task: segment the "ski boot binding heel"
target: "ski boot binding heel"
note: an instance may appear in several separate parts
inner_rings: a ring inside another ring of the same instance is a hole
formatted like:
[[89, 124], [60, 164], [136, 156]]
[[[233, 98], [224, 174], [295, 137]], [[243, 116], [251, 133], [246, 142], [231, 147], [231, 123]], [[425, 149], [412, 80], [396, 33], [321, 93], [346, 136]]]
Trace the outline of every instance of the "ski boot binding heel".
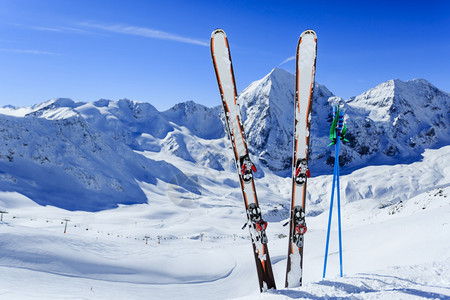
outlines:
[[307, 162], [305, 158], [298, 160], [296, 166], [295, 175], [294, 177], [296, 184], [301, 185], [302, 185], [306, 182], [306, 178], [309, 178], [310, 176], [310, 172], [307, 166]]
[[242, 156], [239, 161], [240, 161], [241, 171], [241, 175], [245, 183], [246, 182], [250, 181], [253, 177], [253, 173], [251, 172], [256, 172], [257, 170], [255, 166], [251, 161], [248, 155], [247, 153], [246, 155]]
[[257, 240], [258, 240], [263, 244], [267, 244], [268, 240], [266, 233], [267, 223], [267, 222], [263, 220], [261, 215], [261, 211], [259, 207], [257, 207], [255, 203], [251, 203], [250, 205], [249, 203], [248, 210], [249, 220], [253, 226], [250, 228], [254, 228], [256, 232]]
[[293, 223], [292, 241], [298, 248], [303, 247], [303, 237], [307, 230], [307, 228], [305, 220], [305, 214], [301, 206], [295, 206], [294, 209], [294, 215], [293, 219], [294, 225]]
[[262, 244], [267, 244], [268, 240], [267, 235], [265, 230], [267, 227], [267, 222], [263, 221], [260, 221], [255, 224], [255, 229], [260, 239]]

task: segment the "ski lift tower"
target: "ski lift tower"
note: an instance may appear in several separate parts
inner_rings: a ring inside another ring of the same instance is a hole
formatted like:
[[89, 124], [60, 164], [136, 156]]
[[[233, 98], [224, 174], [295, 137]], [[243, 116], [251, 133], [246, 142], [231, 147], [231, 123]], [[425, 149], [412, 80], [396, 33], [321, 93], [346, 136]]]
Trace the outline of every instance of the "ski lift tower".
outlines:
[[69, 219], [65, 218], [67, 219], [63, 219], [64, 222], [65, 220], [65, 224], [64, 233], [66, 233], [67, 229], [67, 223], [71, 220]]
[[3, 214], [7, 214], [9, 212], [1, 210], [0, 213], [0, 221], [3, 221]]

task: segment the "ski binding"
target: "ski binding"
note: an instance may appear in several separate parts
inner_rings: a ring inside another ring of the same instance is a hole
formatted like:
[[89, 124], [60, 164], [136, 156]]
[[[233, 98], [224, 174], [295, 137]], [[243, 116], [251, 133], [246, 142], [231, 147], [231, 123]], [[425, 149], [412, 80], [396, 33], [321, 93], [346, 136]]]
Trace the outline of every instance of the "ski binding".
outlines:
[[249, 220], [253, 226], [256, 232], [257, 238], [261, 243], [262, 244], [267, 244], [268, 240], [266, 232], [267, 224], [267, 222], [262, 219], [261, 211], [259, 207], [257, 207], [255, 203], [251, 203], [250, 205], [249, 203], [248, 210]]
[[242, 179], [243, 177], [244, 182], [248, 182], [252, 180], [253, 176], [253, 173], [251, 172], [256, 172], [257, 170], [255, 166], [251, 161], [248, 155], [249, 154], [247, 154], [239, 158], [240, 163], [241, 169], [240, 168]]
[[295, 174], [294, 179], [295, 177], [295, 181], [298, 185], [302, 185], [306, 182], [306, 178], [311, 176], [310, 173], [310, 172], [307, 166], [307, 162], [305, 158], [301, 158], [303, 159], [298, 159], [296, 166]]
[[305, 214], [302, 207], [300, 206], [295, 206], [294, 209], [294, 215], [293, 219], [294, 225], [293, 223], [292, 241], [298, 248], [303, 247], [303, 235], [306, 233], [307, 229], [305, 219]]

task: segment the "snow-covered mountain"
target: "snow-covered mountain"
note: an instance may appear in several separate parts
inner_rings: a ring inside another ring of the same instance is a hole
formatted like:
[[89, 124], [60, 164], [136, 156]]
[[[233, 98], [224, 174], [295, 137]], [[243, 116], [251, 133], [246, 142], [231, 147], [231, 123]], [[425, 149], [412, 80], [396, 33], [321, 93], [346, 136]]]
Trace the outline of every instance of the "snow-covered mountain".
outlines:
[[[332, 119], [332, 106], [338, 103], [343, 104], [350, 143], [341, 146], [343, 173], [366, 165], [381, 164], [392, 164], [420, 159], [420, 155], [425, 149], [439, 147], [450, 143], [450, 94], [441, 91], [425, 80], [415, 80], [404, 82], [397, 80], [390, 80], [356, 97], [346, 100], [336, 97], [324, 86], [315, 83], [313, 101], [311, 135], [311, 169], [314, 175], [331, 172], [334, 161], [334, 147], [326, 147], [329, 143], [329, 130]], [[262, 79], [254, 82], [241, 93], [239, 100], [252, 153], [256, 156], [272, 170], [283, 171], [290, 168], [292, 152], [293, 105], [295, 85], [295, 76], [281, 69], [275, 69]]]
[[[6, 191], [17, 191], [44, 205], [56, 205], [67, 209], [98, 210], [114, 207], [118, 204], [143, 203], [150, 197], [142, 192], [142, 184], [175, 184], [180, 190], [199, 195], [204, 192], [200, 183], [204, 180], [215, 180], [210, 171], [235, 171], [231, 151], [224, 129], [221, 105], [209, 108], [191, 101], [179, 104], [166, 111], [160, 112], [150, 104], [128, 100], [101, 100], [91, 103], [75, 102], [69, 99], [55, 99], [32, 107], [18, 108], [10, 106], [0, 109], [1, 138], [0, 149], [0, 189]], [[450, 143], [450, 95], [439, 90], [425, 80], [414, 80], [406, 82], [391, 80], [347, 101], [333, 95], [326, 87], [316, 83], [314, 90], [311, 149], [311, 168], [313, 176], [331, 173], [334, 149], [327, 147], [333, 103], [343, 104], [350, 143], [342, 145], [341, 160], [344, 173], [369, 165], [412, 162], [420, 159], [424, 149], [439, 147]], [[266, 166], [258, 171], [257, 176], [262, 178], [267, 170], [285, 176], [289, 174], [292, 154], [294, 75], [277, 68], [263, 78], [250, 84], [240, 95], [239, 101], [252, 157], [258, 165]], [[190, 162], [196, 171], [184, 170], [178, 162]], [[229, 182], [232, 187], [238, 184]]]
[[[221, 106], [210, 108], [188, 101], [161, 113], [150, 104], [126, 100], [87, 103], [64, 99], [51, 100], [35, 106], [19, 108], [8, 106], [0, 109], [0, 211], [6, 211], [0, 222], [0, 287], [2, 299], [58, 299], [64, 297], [92, 299], [227, 299], [240, 297], [244, 299], [339, 298], [406, 299], [420, 298], [448, 299], [450, 294], [450, 227], [448, 223], [450, 190], [449, 94], [440, 91], [424, 80], [388, 81], [357, 97], [345, 101], [335, 96], [324, 86], [316, 84], [313, 110], [311, 168], [314, 177], [309, 180], [306, 207], [308, 229], [304, 255], [304, 287], [283, 290], [286, 263], [287, 229], [283, 225], [287, 217], [291, 188], [289, 174], [292, 151], [293, 101], [294, 76], [280, 69], [275, 70], [244, 90], [239, 99], [253, 159], [258, 165], [256, 186], [264, 219], [270, 223], [267, 230], [274, 273], [279, 290], [260, 295], [247, 231], [240, 230], [246, 219], [229, 142], [224, 130]], [[333, 219], [326, 281], [321, 279], [332, 178], [331, 171], [332, 147], [327, 147], [332, 108], [334, 103], [343, 103], [350, 141], [342, 146], [342, 160], [341, 194], [344, 261], [344, 278], [338, 277], [337, 219]], [[70, 220], [65, 234], [62, 220]]]
[[419, 79], [409, 81], [391, 80], [345, 102], [346, 115], [348, 128], [351, 130], [349, 136], [350, 143], [344, 147], [343, 162], [353, 169], [360, 167], [364, 164], [396, 164], [400, 162], [405, 163], [418, 160], [425, 149], [441, 147], [450, 143], [450, 94], [441, 91], [425, 80]]
[[[282, 69], [276, 68], [262, 79], [254, 82], [241, 93], [239, 97], [240, 105], [245, 128], [250, 146], [250, 150], [252, 154], [258, 157], [260, 161], [273, 171], [287, 171], [291, 169], [293, 145], [292, 144], [294, 117], [294, 110], [295, 76], [288, 72]], [[328, 124], [328, 112], [326, 118], [322, 118], [324, 110], [328, 111], [328, 100], [334, 96], [326, 87], [316, 83], [314, 89], [313, 108], [314, 124], [312, 127], [312, 142], [314, 146], [314, 140], [325, 138], [320, 129], [325, 128]], [[312, 153], [320, 153], [324, 150], [315, 148]]]
[[156, 137], [165, 137], [173, 128], [151, 104], [131, 102], [126, 100], [114, 102], [101, 100], [93, 103], [76, 103], [68, 99], [57, 99], [26, 109], [13, 110], [12, 115], [0, 115], [1, 136], [0, 155], [0, 188], [4, 191], [15, 191], [27, 196], [43, 205], [52, 205], [72, 210], [83, 210], [92, 211], [116, 207], [117, 204], [147, 203], [148, 199], [138, 183], [143, 182], [156, 185], [158, 180], [178, 184], [192, 192], [199, 193], [199, 186], [189, 180], [183, 172], [168, 162], [152, 160], [134, 152], [132, 148], [162, 150], [158, 143], [140, 144], [139, 136], [146, 134]]

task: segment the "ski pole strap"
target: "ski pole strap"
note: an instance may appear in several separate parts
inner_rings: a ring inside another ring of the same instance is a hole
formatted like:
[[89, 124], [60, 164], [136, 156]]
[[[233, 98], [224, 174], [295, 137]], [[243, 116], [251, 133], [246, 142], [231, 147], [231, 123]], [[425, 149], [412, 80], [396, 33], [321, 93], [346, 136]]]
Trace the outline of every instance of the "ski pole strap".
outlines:
[[330, 130], [329, 136], [330, 140], [334, 141], [336, 138], [336, 132], [337, 120], [336, 116], [334, 116], [332, 124]]

